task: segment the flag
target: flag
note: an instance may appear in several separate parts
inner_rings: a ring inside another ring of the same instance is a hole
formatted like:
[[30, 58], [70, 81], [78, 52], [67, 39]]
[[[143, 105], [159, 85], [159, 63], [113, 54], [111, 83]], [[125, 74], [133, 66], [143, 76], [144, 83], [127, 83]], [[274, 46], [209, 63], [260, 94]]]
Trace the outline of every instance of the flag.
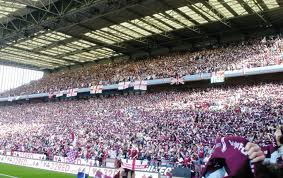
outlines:
[[64, 94], [63, 91], [59, 91], [55, 93], [55, 96], [58, 97], [64, 96], [62, 95]]
[[73, 135], [72, 144], [74, 146], [76, 146], [77, 142], [77, 136], [75, 135]]
[[90, 91], [91, 94], [95, 94], [102, 93], [103, 87], [103, 85], [93, 85], [95, 86], [91, 86]]
[[51, 99], [54, 95], [54, 93], [48, 93], [48, 98]]
[[70, 97], [77, 96], [78, 90], [78, 88], [74, 88], [76, 89], [70, 89], [68, 90], [67, 97]]
[[147, 90], [147, 81], [135, 81], [134, 84], [134, 90]]
[[77, 154], [75, 150], [73, 149], [71, 149], [67, 154], [67, 163], [69, 163], [73, 164], [75, 162]]
[[282, 65], [281, 58], [282, 60], [282, 57], [278, 55], [278, 56], [273, 57], [275, 58], [275, 61], [276, 65]]
[[14, 97], [9, 96], [8, 99], [9, 102], [12, 102], [14, 98]]
[[89, 176], [89, 175], [83, 172], [78, 172], [77, 177], [78, 178], [88, 178]]
[[235, 137], [232, 136], [228, 137], [217, 138], [215, 144], [213, 151], [209, 160], [205, 167], [202, 171], [202, 175], [204, 175], [208, 172], [214, 171], [217, 169], [217, 165], [220, 168], [224, 167], [228, 169], [229, 171], [227, 177], [246, 177], [244, 178], [253, 177], [258, 177], [254, 175], [257, 171], [255, 167], [251, 166], [250, 165], [250, 161], [246, 151], [244, 150], [245, 146], [248, 142], [248, 140], [244, 138], [236, 136]]
[[178, 74], [176, 77], [177, 78], [171, 78], [171, 85], [177, 84], [175, 85], [184, 84], [184, 80], [182, 76], [181, 78]]
[[246, 66], [243, 66], [242, 70], [242, 74], [245, 75], [247, 70]]
[[132, 160], [127, 159], [123, 159], [121, 160], [122, 162], [122, 168], [127, 169], [134, 171], [136, 170], [141, 171], [146, 171], [146, 170], [148, 167], [149, 166], [147, 161], [142, 160], [130, 159]]
[[73, 142], [75, 138], [75, 134], [74, 131], [71, 131], [71, 137], [70, 135], [72, 142]]
[[225, 71], [221, 70], [223, 71], [217, 71], [216, 74], [218, 76], [224, 76]]
[[225, 81], [225, 78], [224, 71], [220, 71], [216, 72], [212, 72], [211, 75], [211, 83], [221, 83]]
[[118, 85], [118, 90], [124, 90], [128, 88], [129, 88], [129, 86], [131, 82], [120, 82]]
[[78, 172], [77, 177], [78, 178], [88, 178], [89, 176], [89, 174], [85, 173], [85, 169], [83, 169], [83, 170]]
[[266, 37], [264, 37], [261, 41], [261, 43], [266, 43]]

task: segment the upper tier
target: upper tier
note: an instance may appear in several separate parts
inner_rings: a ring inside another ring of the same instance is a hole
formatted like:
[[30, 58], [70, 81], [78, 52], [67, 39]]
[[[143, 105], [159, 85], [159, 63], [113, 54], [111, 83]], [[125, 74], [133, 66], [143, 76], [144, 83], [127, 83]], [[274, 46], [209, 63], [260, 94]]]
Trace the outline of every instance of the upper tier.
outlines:
[[105, 84], [111, 84], [126, 80], [129, 81], [149, 79], [155, 79], [175, 76], [177, 72], [180, 75], [194, 74], [204, 72], [210, 72], [222, 70], [236, 70], [244, 68], [248, 68], [280, 64], [282, 62], [283, 50], [283, 39], [278, 37], [277, 38], [273, 37], [266, 40], [256, 39], [235, 43], [220, 47], [216, 47], [195, 52], [188, 52], [181, 54], [174, 54], [167, 56], [162, 56], [145, 60], [133, 61], [125, 61], [120, 63], [104, 64], [97, 64], [70, 70], [64, 70], [46, 75], [40, 80], [31, 82], [31, 83], [3, 93], [2, 96], [42, 93], [61, 90], [70, 88], [85, 87], [92, 83], [102, 82]]

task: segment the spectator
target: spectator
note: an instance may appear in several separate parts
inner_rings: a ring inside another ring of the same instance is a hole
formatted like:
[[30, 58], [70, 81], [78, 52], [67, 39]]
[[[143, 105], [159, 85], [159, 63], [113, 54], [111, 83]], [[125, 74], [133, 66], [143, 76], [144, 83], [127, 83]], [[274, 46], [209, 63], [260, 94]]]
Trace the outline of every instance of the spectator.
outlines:
[[222, 70], [237, 70], [247, 68], [275, 65], [282, 63], [283, 41], [280, 37], [276, 37], [270, 36], [264, 43], [259, 39], [251, 39], [246, 41], [242, 41], [215, 47], [211, 49], [206, 49], [192, 53], [190, 52], [179, 54], [174, 54], [167, 56], [162, 56], [145, 60], [133, 61], [125, 61], [120, 63], [104, 64], [97, 64], [70, 70], [64, 70], [46, 75], [41, 80], [35, 81], [15, 89], [2, 93], [2, 96], [41, 93], [49, 93], [72, 88], [88, 87], [91, 83], [96, 84], [100, 83], [105, 84], [110, 84], [117, 83], [121, 81], [147, 80], [152, 79], [159, 79], [171, 77], [175, 77], [176, 73], [182, 76], [186, 75], [211, 72]]
[[271, 83], [251, 86], [242, 86], [230, 88], [221, 88], [195, 89], [185, 92], [172, 91], [156, 93], [148, 93], [143, 95], [117, 96], [107, 98], [40, 103], [28, 103], [19, 105], [15, 104], [0, 107], [0, 150], [7, 150], [46, 154], [50, 160], [55, 156], [67, 156], [71, 145], [77, 153], [77, 157], [94, 159], [102, 166], [107, 157], [133, 158], [139, 158], [149, 161], [151, 165], [157, 165], [162, 161], [167, 164], [184, 167], [191, 165], [197, 169], [203, 162], [204, 155], [210, 155], [215, 138], [232, 135], [242, 136], [263, 147], [271, 143], [273, 134], [278, 124], [283, 124], [283, 83], [275, 84]]

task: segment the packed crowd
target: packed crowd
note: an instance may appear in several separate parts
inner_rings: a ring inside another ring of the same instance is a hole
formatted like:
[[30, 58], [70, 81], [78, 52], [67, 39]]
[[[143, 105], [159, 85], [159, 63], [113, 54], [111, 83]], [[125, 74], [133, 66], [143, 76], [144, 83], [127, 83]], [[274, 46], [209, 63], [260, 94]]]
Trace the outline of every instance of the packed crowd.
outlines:
[[77, 100], [43, 103], [0, 106], [0, 150], [8, 150], [46, 154], [49, 160], [56, 156], [67, 156], [71, 149], [76, 151], [76, 157], [97, 160], [102, 165], [106, 158], [133, 158], [149, 161], [150, 165], [159, 162], [169, 162], [175, 165], [186, 167], [206, 162], [213, 146], [215, 138], [229, 135], [242, 136], [259, 145], [265, 145], [270, 143], [276, 126], [283, 123], [283, 84], [266, 84], [250, 86], [241, 86], [233, 88], [221, 88], [195, 89], [188, 91], [173, 91], [154, 93], [148, 93], [143, 95], [117, 96], [106, 98], [94, 98], [86, 100]]
[[117, 63], [105, 64], [97, 64], [86, 67], [77, 68], [79, 69], [65, 70], [45, 75], [42, 79], [1, 94], [3, 96], [10, 96], [24, 94], [29, 94], [49, 92], [55, 92], [70, 88], [84, 87], [101, 82], [105, 84], [110, 84], [117, 83], [120, 81], [128, 81], [163, 78], [175, 76], [176, 74], [183, 75], [202, 73], [223, 70], [232, 70], [281, 64], [283, 56], [283, 40], [279, 37], [269, 37], [262, 39], [251, 39], [246, 41], [231, 43], [221, 46], [215, 46], [210, 49], [201, 50], [196, 52], [189, 52], [180, 54], [176, 54], [137, 61], [126, 61]]

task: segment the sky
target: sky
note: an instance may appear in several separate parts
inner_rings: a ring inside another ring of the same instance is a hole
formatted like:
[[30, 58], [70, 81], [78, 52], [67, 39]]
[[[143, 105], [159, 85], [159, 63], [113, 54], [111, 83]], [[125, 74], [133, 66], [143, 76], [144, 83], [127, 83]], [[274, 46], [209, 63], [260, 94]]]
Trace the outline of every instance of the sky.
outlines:
[[0, 93], [20, 86], [24, 84], [26, 84], [33, 80], [37, 80], [43, 77], [43, 72], [39, 71], [32, 70], [19, 68], [15, 67], [0, 65]]

